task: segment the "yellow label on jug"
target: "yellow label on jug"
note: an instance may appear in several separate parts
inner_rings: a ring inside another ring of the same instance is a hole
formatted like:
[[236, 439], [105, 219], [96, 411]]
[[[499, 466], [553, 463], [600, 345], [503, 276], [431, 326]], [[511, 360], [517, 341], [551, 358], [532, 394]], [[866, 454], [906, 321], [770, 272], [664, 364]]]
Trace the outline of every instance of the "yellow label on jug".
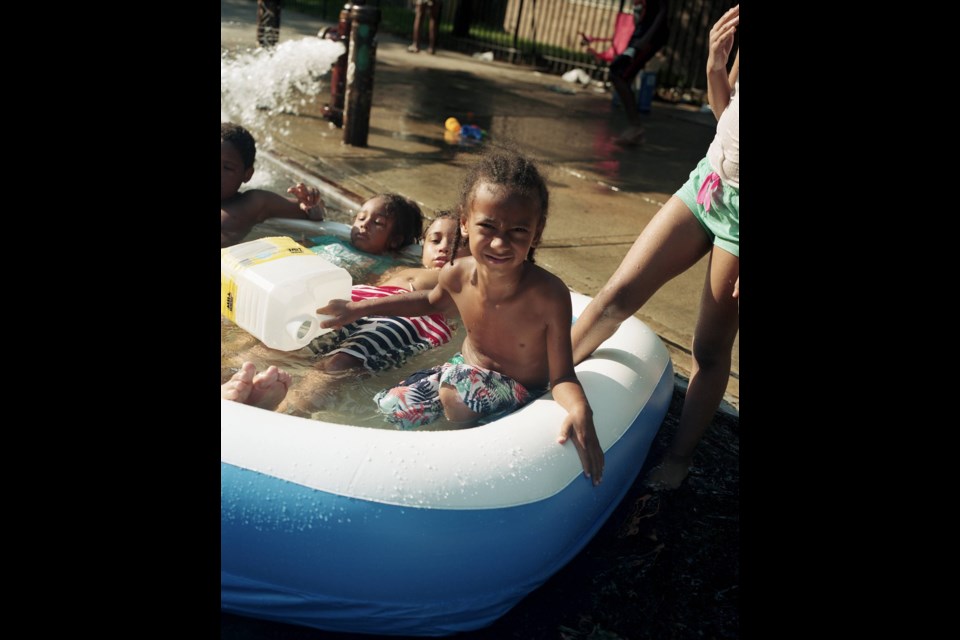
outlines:
[[221, 259], [224, 264], [235, 270], [248, 268], [255, 265], [290, 256], [313, 255], [310, 251], [289, 237], [282, 236], [264, 238], [254, 241], [221, 249]]
[[351, 283], [349, 273], [299, 245], [291, 237], [281, 236], [260, 239], [221, 249], [221, 317], [246, 331], [272, 349], [289, 351], [301, 348], [315, 337], [329, 330], [320, 327], [315, 311], [334, 298], [349, 299]]
[[[282, 236], [265, 238], [221, 249], [221, 264], [235, 275], [245, 269], [261, 264], [286, 257], [313, 254], [289, 237]], [[233, 278], [221, 272], [221, 314], [230, 321], [236, 322], [236, 309], [238, 290], [238, 284]]]
[[235, 308], [237, 300], [237, 283], [232, 279], [221, 274], [221, 315], [233, 322], [236, 322], [236, 313]]

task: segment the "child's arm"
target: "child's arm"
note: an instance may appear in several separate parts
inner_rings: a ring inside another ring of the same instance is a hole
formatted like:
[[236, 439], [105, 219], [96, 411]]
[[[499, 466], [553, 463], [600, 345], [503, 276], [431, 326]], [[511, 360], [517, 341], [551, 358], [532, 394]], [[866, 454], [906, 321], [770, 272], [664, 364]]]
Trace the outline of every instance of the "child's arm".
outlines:
[[449, 314], [458, 313], [455, 303], [444, 285], [455, 281], [459, 273], [458, 267], [447, 264], [440, 272], [439, 282], [434, 288], [355, 302], [350, 302], [343, 300], [333, 300], [325, 306], [316, 310], [317, 315], [332, 315], [331, 319], [321, 320], [320, 325], [324, 328], [339, 328], [360, 318], [373, 315], [414, 317], [438, 313]]
[[319, 221], [324, 219], [325, 208], [319, 194], [319, 190], [299, 183], [294, 187], [288, 189], [288, 193], [293, 193], [297, 199], [291, 199], [270, 191], [259, 189], [251, 190], [244, 192], [247, 198], [255, 199], [256, 223], [262, 222], [270, 218], [282, 218], [309, 219]]
[[593, 421], [593, 413], [574, 370], [570, 332], [572, 309], [568, 290], [561, 284], [557, 293], [563, 296], [557, 300], [547, 324], [547, 353], [551, 388], [554, 399], [569, 413], [562, 424], [558, 442], [563, 445], [571, 435], [586, 476], [592, 479], [595, 486], [599, 484], [602, 478], [604, 463], [604, 454], [599, 442]]
[[396, 316], [413, 317], [446, 312], [451, 307], [446, 303], [442, 293], [434, 303], [431, 296], [439, 287], [432, 290], [423, 290], [354, 302], [338, 299], [330, 301], [327, 305], [316, 310], [317, 315], [334, 316], [319, 322], [322, 328], [338, 328], [364, 317], [373, 316]]
[[733, 46], [735, 32], [739, 22], [739, 4], [725, 13], [710, 30], [707, 67], [708, 102], [717, 120], [730, 102], [732, 91], [739, 72], [739, 48], [737, 52], [733, 66], [729, 74], [726, 69], [727, 62]]
[[553, 398], [569, 412], [562, 425], [558, 443], [564, 444], [571, 435], [586, 477], [591, 478], [595, 486], [601, 482], [604, 468], [604, 454], [599, 442], [593, 421], [593, 414], [578, 379], [573, 375], [552, 384]]

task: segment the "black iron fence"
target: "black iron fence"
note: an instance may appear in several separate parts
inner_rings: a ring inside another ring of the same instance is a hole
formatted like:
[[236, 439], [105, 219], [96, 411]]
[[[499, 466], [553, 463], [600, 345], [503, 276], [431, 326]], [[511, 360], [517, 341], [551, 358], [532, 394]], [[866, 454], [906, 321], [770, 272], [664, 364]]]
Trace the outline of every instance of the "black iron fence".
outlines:
[[[583, 69], [595, 79], [607, 80], [607, 65], [588, 53], [580, 35], [612, 38], [618, 13], [632, 11], [632, 0], [442, 0], [439, 48], [458, 51], [468, 54], [491, 52], [494, 59], [559, 74], [575, 68]], [[705, 68], [709, 29], [726, 10], [739, 0], [670, 0], [668, 19], [671, 35], [657, 59], [649, 64], [657, 67], [660, 97], [698, 101], [706, 88]], [[403, 37], [411, 37], [414, 12], [412, 0], [368, 0], [364, 3], [381, 8], [382, 19], [379, 29]], [[341, 0], [284, 0], [283, 6], [335, 22], [345, 3]], [[421, 25], [421, 39], [425, 38], [427, 25]]]

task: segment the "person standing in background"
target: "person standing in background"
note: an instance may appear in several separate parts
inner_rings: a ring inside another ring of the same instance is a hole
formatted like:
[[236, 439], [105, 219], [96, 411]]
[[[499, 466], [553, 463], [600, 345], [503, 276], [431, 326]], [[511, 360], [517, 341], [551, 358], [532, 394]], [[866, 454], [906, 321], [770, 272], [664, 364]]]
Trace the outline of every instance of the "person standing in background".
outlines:
[[413, 26], [412, 38], [413, 42], [408, 48], [409, 52], [417, 53], [420, 51], [419, 42], [420, 27], [425, 13], [429, 13], [429, 27], [428, 31], [429, 43], [428, 53], [435, 55], [438, 38], [438, 34], [440, 15], [442, 4], [441, 0], [415, 0], [415, 16]]
[[635, 28], [627, 47], [610, 65], [609, 76], [625, 110], [630, 125], [617, 139], [618, 143], [624, 145], [636, 145], [642, 141], [644, 130], [640, 123], [636, 98], [632, 88], [633, 81], [651, 58], [666, 44], [669, 34], [667, 22], [668, 0], [635, 0], [633, 12]]

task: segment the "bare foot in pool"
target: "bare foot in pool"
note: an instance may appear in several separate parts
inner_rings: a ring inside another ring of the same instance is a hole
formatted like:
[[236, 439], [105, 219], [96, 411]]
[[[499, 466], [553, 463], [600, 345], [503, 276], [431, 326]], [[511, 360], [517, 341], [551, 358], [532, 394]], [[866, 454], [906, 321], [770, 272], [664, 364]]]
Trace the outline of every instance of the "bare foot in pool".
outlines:
[[692, 456], [680, 456], [667, 452], [659, 464], [651, 470], [646, 480], [646, 485], [651, 488], [671, 490], [676, 489], [681, 485], [687, 476], [692, 462]]
[[281, 402], [286, 394], [291, 381], [290, 374], [272, 365], [258, 375], [254, 364], [248, 361], [243, 363], [240, 369], [225, 383], [221, 385], [221, 398], [232, 401], [248, 404], [260, 408], [272, 410]]
[[250, 362], [244, 362], [238, 371], [225, 383], [221, 384], [221, 398], [228, 400], [242, 403], [246, 403], [252, 390], [253, 384], [253, 379], [256, 372], [254, 364]]
[[253, 386], [246, 403], [263, 409], [274, 410], [287, 394], [292, 379], [291, 375], [275, 366], [270, 366], [264, 371], [256, 375], [253, 379]]

